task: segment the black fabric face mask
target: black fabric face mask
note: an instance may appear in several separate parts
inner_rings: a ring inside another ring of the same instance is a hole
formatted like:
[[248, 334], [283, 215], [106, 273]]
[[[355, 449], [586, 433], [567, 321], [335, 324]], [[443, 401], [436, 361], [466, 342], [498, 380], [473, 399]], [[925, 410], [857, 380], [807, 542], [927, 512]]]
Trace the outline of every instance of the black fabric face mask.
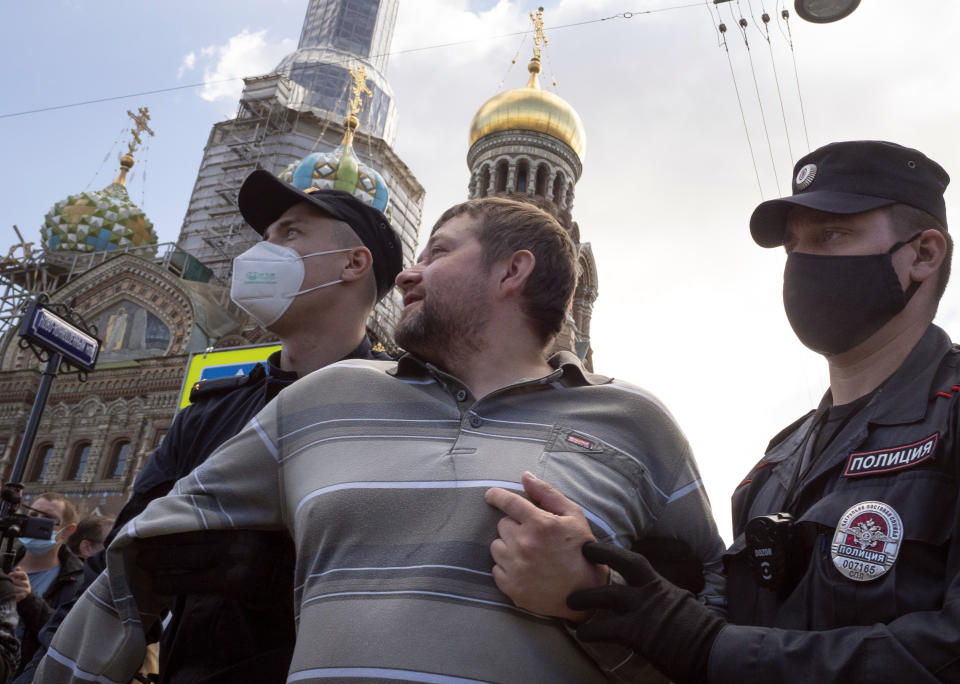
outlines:
[[866, 340], [903, 309], [921, 283], [913, 282], [903, 291], [892, 263], [892, 253], [921, 236], [919, 232], [910, 239], [895, 243], [887, 253], [868, 255], [820, 255], [792, 252], [788, 255], [784, 272], [783, 298], [786, 315], [795, 333], [802, 343], [812, 350], [825, 355], [835, 355], [849, 350]]

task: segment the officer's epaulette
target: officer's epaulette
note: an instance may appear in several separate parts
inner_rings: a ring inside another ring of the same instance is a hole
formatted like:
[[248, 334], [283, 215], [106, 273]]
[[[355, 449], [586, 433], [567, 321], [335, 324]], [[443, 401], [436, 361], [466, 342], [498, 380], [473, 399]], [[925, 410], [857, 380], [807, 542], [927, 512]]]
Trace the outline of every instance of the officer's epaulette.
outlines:
[[769, 451], [779, 444], [803, 424], [811, 415], [815, 413], [815, 410], [811, 410], [789, 425], [772, 438], [768, 444], [765, 453]]
[[218, 394], [226, 393], [260, 379], [265, 373], [263, 365], [258, 363], [249, 374], [200, 381], [194, 384], [190, 392], [190, 403]]

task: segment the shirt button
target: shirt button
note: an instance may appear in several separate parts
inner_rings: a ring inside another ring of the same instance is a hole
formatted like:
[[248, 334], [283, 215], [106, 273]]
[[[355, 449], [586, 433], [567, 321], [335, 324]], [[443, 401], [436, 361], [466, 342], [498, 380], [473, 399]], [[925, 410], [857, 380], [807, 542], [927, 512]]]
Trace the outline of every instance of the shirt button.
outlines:
[[467, 397], [467, 393], [465, 389], [461, 389], [459, 390], [458, 390], [455, 396], [457, 401], [460, 402], [464, 401]]
[[481, 426], [483, 420], [479, 416], [475, 415], [471, 415], [470, 420], [470, 425], [475, 428]]

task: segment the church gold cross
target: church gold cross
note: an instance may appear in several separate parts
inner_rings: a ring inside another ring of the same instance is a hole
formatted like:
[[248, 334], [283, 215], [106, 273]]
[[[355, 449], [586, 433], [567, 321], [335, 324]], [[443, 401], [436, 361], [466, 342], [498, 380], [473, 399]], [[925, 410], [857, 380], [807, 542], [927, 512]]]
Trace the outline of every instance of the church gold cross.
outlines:
[[545, 35], [544, 30], [543, 14], [544, 8], [540, 6], [536, 13], [530, 12], [530, 18], [534, 25], [534, 34], [533, 38], [534, 44], [534, 59], [539, 61], [541, 57], [542, 46], [548, 45], [548, 41]]
[[133, 140], [129, 144], [128, 153], [132, 154], [141, 142], [140, 133], [143, 132], [149, 133], [150, 136], [155, 136], [154, 132], [150, 129], [147, 123], [150, 119], [147, 107], [140, 107], [136, 115], [128, 109], [127, 113], [136, 124], [135, 128], [131, 131]]
[[367, 80], [365, 65], [361, 65], [355, 70], [350, 66], [349, 71], [354, 83], [351, 90], [352, 96], [349, 104], [351, 116], [356, 116], [362, 108], [362, 95], [365, 94], [372, 97], [372, 92], [366, 84]]

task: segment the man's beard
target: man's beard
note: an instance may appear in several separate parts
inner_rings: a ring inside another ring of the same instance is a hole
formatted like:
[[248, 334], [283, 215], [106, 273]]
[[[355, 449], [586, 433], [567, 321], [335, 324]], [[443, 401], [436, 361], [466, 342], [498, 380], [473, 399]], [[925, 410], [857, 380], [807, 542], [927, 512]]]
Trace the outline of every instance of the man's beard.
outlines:
[[419, 309], [400, 321], [394, 332], [395, 341], [402, 348], [426, 360], [449, 368], [452, 361], [463, 355], [478, 352], [482, 347], [482, 332], [487, 322], [487, 317], [480, 307], [461, 301], [452, 306], [426, 298], [420, 301]]

